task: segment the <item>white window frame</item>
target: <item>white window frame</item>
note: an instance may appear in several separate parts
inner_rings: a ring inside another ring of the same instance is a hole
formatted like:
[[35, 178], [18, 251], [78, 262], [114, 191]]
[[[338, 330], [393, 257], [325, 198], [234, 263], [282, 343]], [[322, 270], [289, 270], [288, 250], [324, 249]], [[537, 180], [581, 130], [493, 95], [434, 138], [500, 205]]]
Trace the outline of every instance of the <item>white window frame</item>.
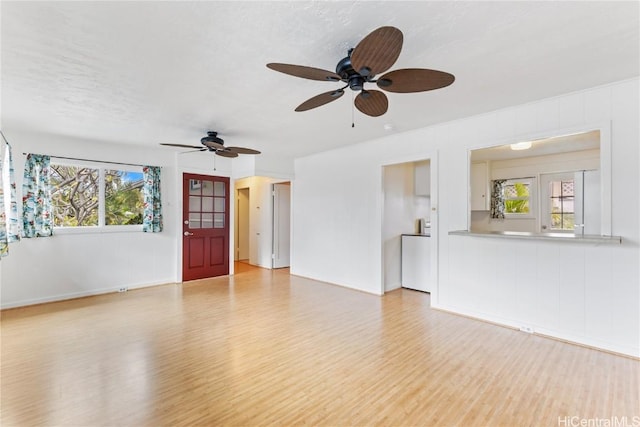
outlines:
[[105, 225], [105, 177], [104, 170], [119, 170], [129, 172], [137, 172], [142, 173], [142, 166], [127, 165], [98, 162], [86, 162], [68, 159], [61, 159], [52, 157], [50, 163], [54, 165], [84, 167], [99, 170], [98, 219], [98, 226], [77, 226], [73, 227], [53, 226], [54, 233], [59, 234], [82, 234], [101, 233], [124, 232], [142, 232], [142, 224], [128, 225]]
[[[532, 177], [525, 178], [512, 178], [506, 180], [505, 185], [512, 185], [515, 183], [523, 183], [529, 185], [529, 195], [528, 199], [529, 203], [529, 213], [510, 213], [505, 209], [504, 216], [505, 214], [505, 219], [535, 219], [537, 210], [537, 182], [536, 178]], [[507, 200], [505, 196], [505, 205]]]

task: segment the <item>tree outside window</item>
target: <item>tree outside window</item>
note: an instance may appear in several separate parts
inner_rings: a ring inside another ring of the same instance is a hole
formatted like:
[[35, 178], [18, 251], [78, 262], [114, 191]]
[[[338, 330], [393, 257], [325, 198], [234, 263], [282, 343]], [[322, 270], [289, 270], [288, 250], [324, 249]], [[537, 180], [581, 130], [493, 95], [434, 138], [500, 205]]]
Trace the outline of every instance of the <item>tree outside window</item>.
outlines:
[[532, 192], [533, 178], [525, 178], [523, 179], [511, 179], [506, 181], [504, 185], [505, 211], [505, 215], [528, 217], [532, 216]]
[[143, 213], [142, 172], [137, 172], [70, 165], [52, 164], [51, 169], [52, 200], [54, 215], [54, 227], [71, 227], [111, 225], [131, 225], [142, 224]]

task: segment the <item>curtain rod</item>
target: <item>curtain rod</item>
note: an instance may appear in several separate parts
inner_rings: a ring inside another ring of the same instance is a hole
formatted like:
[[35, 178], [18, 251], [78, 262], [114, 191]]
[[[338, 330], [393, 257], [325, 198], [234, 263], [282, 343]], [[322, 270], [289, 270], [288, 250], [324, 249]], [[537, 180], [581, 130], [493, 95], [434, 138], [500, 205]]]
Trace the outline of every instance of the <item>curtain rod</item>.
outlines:
[[[69, 157], [57, 156], [49, 155], [50, 158], [62, 159], [79, 161], [83, 161], [99, 163], [104, 163], [120, 165], [131, 166], [137, 166], [142, 167], [149, 166], [151, 165], [146, 165], [130, 163], [116, 162], [111, 161], [95, 160], [80, 158]], [[28, 155], [30, 153], [23, 153], [25, 152], [21, 153], [24, 155]]]

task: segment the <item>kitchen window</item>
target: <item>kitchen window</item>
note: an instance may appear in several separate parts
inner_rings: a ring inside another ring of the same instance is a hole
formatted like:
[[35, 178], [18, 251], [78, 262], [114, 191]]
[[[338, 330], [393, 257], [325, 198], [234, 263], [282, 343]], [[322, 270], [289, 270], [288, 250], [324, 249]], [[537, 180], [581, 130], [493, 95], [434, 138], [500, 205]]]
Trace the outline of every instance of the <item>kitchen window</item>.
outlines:
[[509, 179], [504, 184], [504, 193], [505, 211], [504, 209], [505, 218], [534, 218], [535, 207], [534, 205], [535, 197], [533, 197], [535, 193], [535, 178], [520, 178], [518, 179]]

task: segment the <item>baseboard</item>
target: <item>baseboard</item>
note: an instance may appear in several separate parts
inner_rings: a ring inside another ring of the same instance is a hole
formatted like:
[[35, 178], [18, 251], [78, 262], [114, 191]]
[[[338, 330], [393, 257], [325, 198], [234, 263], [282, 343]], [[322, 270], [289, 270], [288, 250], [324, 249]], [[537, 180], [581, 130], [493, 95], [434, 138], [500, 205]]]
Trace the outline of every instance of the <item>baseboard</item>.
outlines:
[[117, 287], [102, 288], [79, 292], [75, 292], [40, 298], [30, 299], [17, 301], [6, 303], [0, 303], [0, 310], [10, 309], [48, 303], [100, 295], [119, 292], [123, 288], [130, 290], [138, 289], [174, 283], [176, 282], [172, 279], [166, 279], [168, 280], [156, 282], [141, 284], [124, 285]]
[[301, 274], [291, 273], [290, 271], [290, 275], [306, 279], [313, 280], [313, 281], [333, 286], [337, 286], [342, 288], [349, 289], [354, 291], [361, 292], [371, 295], [382, 296], [383, 294], [379, 292], [374, 292], [370, 291], [341, 284], [330, 282], [307, 276]]
[[[553, 330], [532, 325], [530, 332], [543, 337], [558, 340], [564, 342], [614, 354], [635, 359], [640, 359], [640, 348], [612, 343], [589, 337], [580, 336], [561, 331]], [[519, 330], [522, 328], [522, 322], [518, 322], [512, 319], [508, 319], [467, 310], [461, 309], [457, 307], [444, 306], [431, 303], [431, 308], [437, 310], [446, 312], [501, 326]]]

